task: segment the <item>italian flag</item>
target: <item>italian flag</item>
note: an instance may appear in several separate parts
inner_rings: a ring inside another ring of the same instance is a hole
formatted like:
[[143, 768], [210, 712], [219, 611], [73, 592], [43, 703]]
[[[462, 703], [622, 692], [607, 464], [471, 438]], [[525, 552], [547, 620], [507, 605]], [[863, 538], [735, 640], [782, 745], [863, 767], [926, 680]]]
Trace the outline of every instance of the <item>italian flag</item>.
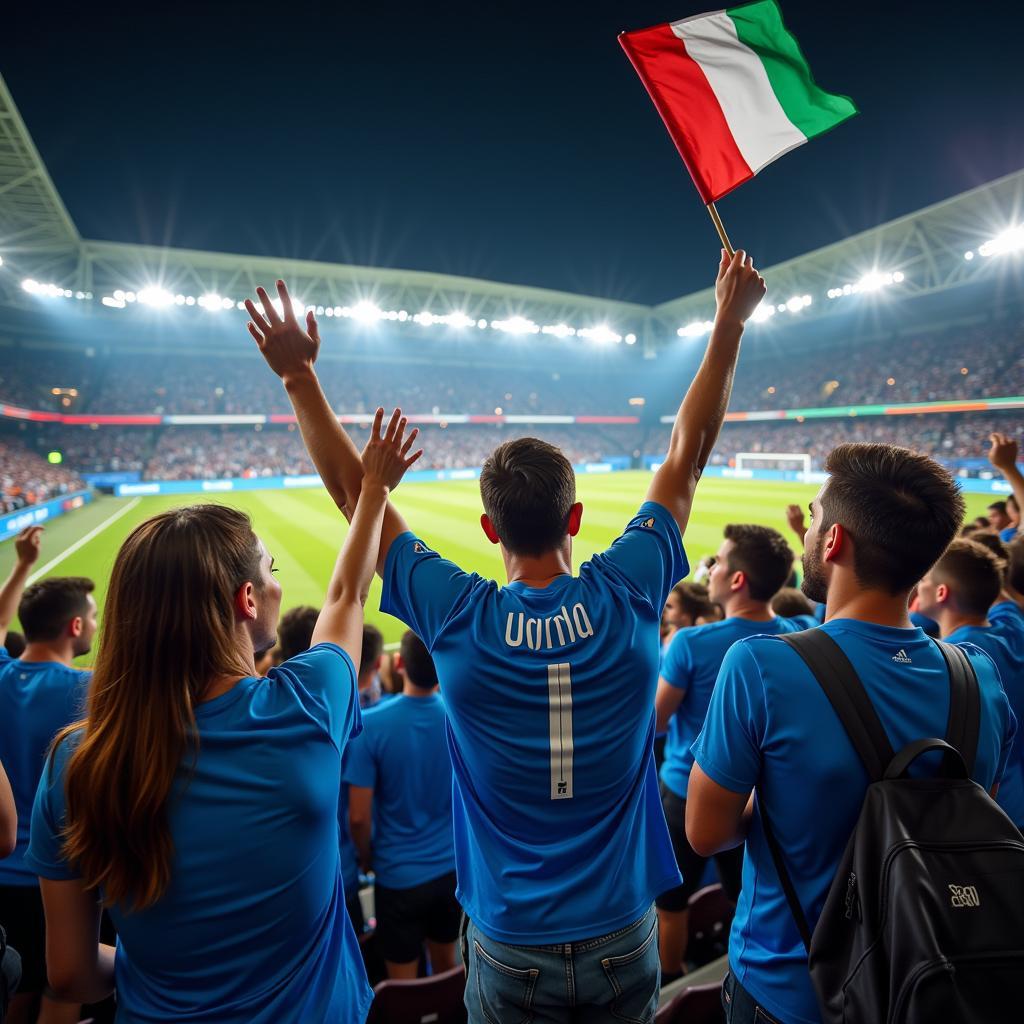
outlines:
[[759, 0], [748, 4], [620, 35], [620, 42], [651, 97], [706, 204], [716, 201], [785, 153], [832, 128], [858, 112], [849, 98], [825, 92], [817, 86], [794, 37], [786, 30], [776, 0]]

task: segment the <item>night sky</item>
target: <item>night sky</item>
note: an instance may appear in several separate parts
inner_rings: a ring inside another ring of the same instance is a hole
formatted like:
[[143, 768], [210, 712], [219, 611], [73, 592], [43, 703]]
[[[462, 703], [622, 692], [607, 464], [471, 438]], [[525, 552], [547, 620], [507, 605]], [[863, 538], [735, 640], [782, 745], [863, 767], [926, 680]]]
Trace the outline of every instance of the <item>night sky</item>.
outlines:
[[[684, 168], [616, 39], [617, 33], [709, 10], [693, 0], [625, 3], [467, 4], [315, 4], [275, 3], [6, 4], [0, 36], [0, 69], [73, 219], [85, 237], [447, 272], [644, 302], [665, 301], [709, 284], [719, 243]], [[851, 95], [862, 111], [858, 117], [782, 159], [718, 205], [735, 244], [749, 248], [763, 266], [788, 258], [1018, 169], [1024, 164], [1024, 79], [1021, 74], [1024, 5], [1007, 1], [972, 4], [782, 0], [783, 13], [824, 89]]]

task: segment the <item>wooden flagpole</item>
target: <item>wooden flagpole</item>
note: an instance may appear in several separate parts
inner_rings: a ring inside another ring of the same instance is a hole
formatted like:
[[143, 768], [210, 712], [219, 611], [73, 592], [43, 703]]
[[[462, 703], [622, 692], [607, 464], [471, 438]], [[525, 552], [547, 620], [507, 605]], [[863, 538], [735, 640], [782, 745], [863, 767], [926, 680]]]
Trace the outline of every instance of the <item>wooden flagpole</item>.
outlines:
[[726, 251], [730, 259], [734, 256], [734, 251], [715, 206], [714, 201], [705, 205], [716, 229], [722, 244]]

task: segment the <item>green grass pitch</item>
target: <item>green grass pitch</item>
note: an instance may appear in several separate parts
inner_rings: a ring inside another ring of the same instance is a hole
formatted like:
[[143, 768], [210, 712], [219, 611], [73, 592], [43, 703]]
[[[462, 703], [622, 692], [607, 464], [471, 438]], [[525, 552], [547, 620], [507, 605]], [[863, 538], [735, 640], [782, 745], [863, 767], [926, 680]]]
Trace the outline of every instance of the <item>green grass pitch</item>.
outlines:
[[[191, 495], [137, 499], [102, 498], [81, 510], [47, 525], [38, 570], [59, 559], [44, 575], [84, 575], [95, 579], [101, 610], [111, 567], [118, 547], [134, 526], [157, 512], [197, 501], [217, 500], [246, 511], [276, 560], [283, 591], [282, 610], [301, 604], [320, 605], [347, 525], [323, 490], [287, 491], [241, 492], [209, 498]], [[503, 568], [498, 550], [487, 542], [478, 524], [481, 507], [477, 482], [406, 483], [396, 492], [395, 501], [414, 531], [434, 549], [468, 569], [503, 581]], [[701, 481], [684, 541], [691, 564], [719, 547], [723, 527], [730, 522], [755, 522], [773, 526], [788, 534], [783, 513], [788, 502], [807, 504], [817, 490], [811, 485], [710, 479]], [[583, 527], [574, 544], [574, 566], [606, 547], [618, 535], [642, 501], [650, 479], [649, 472], [627, 472], [578, 478], [579, 499], [584, 503]], [[379, 611], [380, 581], [375, 581], [367, 607], [367, 619], [377, 624], [389, 643], [399, 640], [405, 626]], [[6, 577], [15, 556], [12, 542], [0, 545], [0, 572]], [[988, 495], [966, 495], [970, 517], [984, 512]], [[103, 527], [95, 536], [62, 558], [65, 552], [99, 527]], [[131, 504], [130, 509], [105, 526], [112, 517]]]

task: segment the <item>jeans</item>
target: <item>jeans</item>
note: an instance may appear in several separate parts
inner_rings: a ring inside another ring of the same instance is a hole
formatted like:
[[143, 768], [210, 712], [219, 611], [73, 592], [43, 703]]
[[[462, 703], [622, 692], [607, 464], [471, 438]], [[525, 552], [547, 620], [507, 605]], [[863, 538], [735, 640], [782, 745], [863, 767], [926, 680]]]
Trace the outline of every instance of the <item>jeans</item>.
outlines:
[[463, 937], [463, 951], [468, 973], [465, 997], [469, 1024], [602, 1024], [649, 1024], [653, 1021], [660, 994], [660, 972], [657, 937], [657, 917], [653, 905], [640, 919], [608, 935], [587, 940], [547, 946], [516, 946], [489, 939], [468, 920]]
[[781, 1024], [778, 1020], [761, 1007], [747, 991], [739, 983], [730, 971], [724, 980], [722, 991], [722, 1002], [727, 1024]]

